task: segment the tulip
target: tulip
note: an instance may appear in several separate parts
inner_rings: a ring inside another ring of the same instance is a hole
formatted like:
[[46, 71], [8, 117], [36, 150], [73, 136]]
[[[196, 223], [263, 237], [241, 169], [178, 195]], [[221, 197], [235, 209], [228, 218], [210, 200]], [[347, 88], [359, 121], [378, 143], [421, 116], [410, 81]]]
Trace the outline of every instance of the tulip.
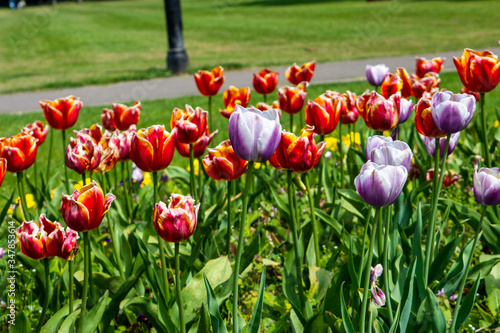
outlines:
[[[7, 160], [4, 158], [0, 158], [0, 187], [1, 187], [3, 180], [7, 171]], [[0, 149], [1, 151], [1, 147]]]
[[72, 138], [70, 140], [70, 144], [66, 147], [65, 160], [66, 166], [80, 174], [92, 171], [98, 167], [101, 160], [102, 152], [102, 147], [94, 142], [94, 141], [90, 135], [86, 135], [82, 133], [78, 133], [76, 139]]
[[384, 64], [373, 65], [367, 65], [366, 68], [366, 77], [368, 82], [372, 85], [376, 87], [381, 86], [384, 81], [385, 76], [389, 73], [389, 68]]
[[255, 90], [260, 94], [266, 95], [272, 93], [275, 89], [277, 85], [278, 81], [278, 72], [275, 72], [268, 69], [264, 69], [257, 73], [254, 73], [253, 82], [253, 86]]
[[428, 60], [425, 58], [416, 57], [416, 74], [419, 78], [423, 78], [427, 73], [434, 73], [438, 74], [443, 68], [443, 64], [446, 59], [447, 58], [441, 57], [437, 57], [430, 60]]
[[475, 92], [474, 92], [470, 90], [465, 87], [463, 87], [460, 89], [460, 93], [465, 94], [473, 95], [475, 98], [476, 102], [478, 102], [480, 101], [480, 97], [479, 93]]
[[438, 88], [441, 81], [438, 74], [431, 72], [421, 77], [414, 75], [411, 76], [411, 95], [418, 99], [422, 97], [424, 93], [430, 93], [431, 95], [438, 91]]
[[119, 149], [120, 141], [116, 132], [112, 134], [106, 131], [99, 142], [99, 146], [101, 146], [102, 150], [102, 154], [100, 159], [99, 164], [93, 171], [103, 173], [109, 171], [114, 168], [120, 156], [120, 151]]
[[407, 121], [410, 116], [414, 106], [412, 101], [408, 99], [402, 98], [401, 99], [399, 105], [399, 117], [398, 124], [401, 124]]
[[370, 128], [377, 131], [383, 131], [390, 130], [398, 124], [399, 116], [400, 94], [396, 93], [387, 99], [373, 91], [370, 99], [366, 103], [362, 112], [362, 116], [365, 121], [365, 124]]
[[479, 171], [475, 170], [474, 175], [473, 190], [476, 201], [480, 204], [488, 206], [492, 206], [500, 204], [500, 168], [496, 167], [492, 168], [481, 168]]
[[132, 137], [130, 149], [130, 159], [142, 170], [146, 172], [152, 172], [161, 170], [165, 168], [171, 163], [175, 150], [175, 143], [177, 139], [177, 130], [175, 127], [170, 134], [165, 130], [164, 126], [155, 125], [148, 128], [141, 129], [136, 133], [134, 132]]
[[325, 95], [332, 99], [334, 109], [338, 108], [340, 112], [340, 117], [342, 117], [346, 115], [348, 111], [347, 108], [347, 98], [342, 94], [336, 91], [332, 91], [328, 90], [325, 93]]
[[65, 260], [72, 260], [76, 255], [78, 251], [78, 245], [77, 241], [78, 237], [78, 233], [68, 227], [66, 231], [60, 223], [48, 220], [45, 214], [41, 214], [39, 218], [40, 227], [43, 226], [43, 231], [46, 235], [44, 237], [44, 245], [46, 257], [52, 257], [57, 256]]
[[316, 166], [320, 159], [326, 143], [324, 141], [317, 145], [314, 140], [314, 128], [309, 125], [302, 129], [300, 137], [298, 138], [292, 133], [283, 131], [279, 145], [269, 161], [271, 165], [278, 169], [290, 169], [298, 173], [303, 173], [311, 170]]
[[141, 109], [141, 101], [136, 101], [133, 106], [129, 107], [125, 105], [121, 104], [114, 103], [112, 104], [113, 114], [112, 118], [114, 122], [115, 127], [120, 130], [126, 130], [130, 128], [130, 126], [137, 124], [139, 120]]
[[[211, 134], [209, 134], [209, 130], [207, 126], [204, 134], [193, 144], [193, 154], [194, 158], [199, 158], [204, 155], [206, 149], [214, 137], [218, 133], [218, 129]], [[177, 150], [182, 157], [190, 158], [190, 151], [189, 144], [184, 144], [177, 140], [176, 145]]]
[[388, 142], [384, 143], [379, 147], [372, 150], [369, 156], [371, 161], [379, 165], [388, 165], [397, 166], [401, 165], [405, 167], [408, 172], [409, 172], [413, 155], [411, 148], [405, 142], [397, 140], [397, 141]]
[[43, 100], [39, 102], [44, 112], [44, 114], [48, 124], [55, 129], [67, 129], [72, 127], [76, 123], [80, 110], [82, 106], [82, 102], [77, 98], [73, 96], [67, 96], [69, 97], [57, 99], [51, 102], [52, 101]]
[[357, 98], [356, 94], [352, 93], [351, 91], [347, 90], [345, 94], [342, 95], [344, 96], [346, 103], [346, 112], [342, 117], [342, 124], [349, 125], [349, 124], [353, 124], [358, 120], [359, 116], [359, 112], [356, 104]]
[[264, 162], [270, 158], [278, 146], [281, 138], [281, 125], [279, 119], [278, 112], [273, 109], [263, 112], [259, 110], [251, 108], [243, 108], [237, 104], [235, 112], [230, 116], [228, 131], [231, 144], [237, 156], [247, 161]]
[[394, 141], [391, 137], [387, 137], [379, 135], [369, 136], [366, 142], [365, 152], [368, 159], [370, 159], [371, 153], [374, 149], [380, 148], [383, 144]]
[[194, 200], [189, 196], [184, 196], [177, 194], [172, 194], [168, 207], [165, 203], [161, 201], [155, 204], [153, 216], [153, 222], [158, 235], [163, 239], [168, 242], [178, 243], [188, 239], [195, 231], [197, 224], [197, 217], [200, 204], [194, 206]]
[[172, 131], [175, 127], [177, 130], [177, 140], [185, 144], [191, 144], [196, 142], [205, 132], [207, 125], [207, 121], [208, 113], [198, 106], [195, 111], [190, 105], [186, 105], [184, 110], [176, 108], [173, 111], [171, 122]]
[[93, 139], [94, 143], [97, 144], [99, 143], [103, 135], [101, 126], [97, 124], [93, 124], [90, 128], [84, 128], [78, 131], [74, 130], [74, 134], [77, 139], [82, 136], [84, 137], [89, 136]]
[[438, 138], [445, 137], [446, 133], [439, 129], [434, 122], [433, 117], [431, 113], [431, 101], [425, 98], [421, 98], [415, 106], [415, 116], [414, 120], [417, 131], [422, 135], [432, 138]]
[[[420, 136], [424, 143], [427, 151], [430, 156], [434, 158], [435, 156], [435, 140], [431, 138], [424, 136], [420, 134]], [[459, 132], [451, 134], [450, 140], [448, 148], [447, 156], [448, 156], [453, 152], [457, 145], [460, 137], [460, 132]], [[440, 159], [444, 158], [443, 157], [446, 141], [446, 137], [445, 139], [444, 137], [439, 139], [439, 143], [440, 147], [439, 151], [440, 153]]]
[[292, 85], [297, 85], [303, 81], [309, 82], [311, 80], [314, 73], [316, 61], [311, 61], [313, 62], [305, 63], [300, 67], [294, 64], [285, 70], [285, 76]]
[[459, 76], [464, 86], [471, 91], [482, 93], [486, 93], [494, 89], [498, 85], [500, 78], [500, 63], [496, 55], [489, 51], [481, 52], [469, 49], [465, 49], [461, 58], [453, 57], [454, 62]]
[[240, 177], [246, 170], [248, 162], [237, 156], [232, 147], [229, 139], [220, 143], [215, 149], [208, 149], [208, 155], [202, 160], [205, 170], [209, 176], [215, 180], [224, 180], [231, 181]]
[[[454, 183], [460, 180], [460, 176], [457, 174], [452, 173], [451, 176], [448, 171], [445, 171], [441, 184], [442, 184], [442, 187], [446, 188], [450, 186]], [[426, 171], [426, 181], [430, 181], [434, 179], [434, 169], [431, 169]], [[441, 176], [439, 171], [437, 176]]]
[[251, 92], [249, 87], [241, 88], [239, 89], [231, 85], [223, 94], [223, 102], [226, 108], [225, 110], [221, 110], [220, 112], [225, 118], [229, 119], [230, 116], [234, 111], [236, 105], [241, 105], [242, 107], [246, 107], [250, 100]]
[[38, 140], [37, 144], [38, 144], [39, 147], [45, 141], [49, 128], [49, 126], [43, 125], [45, 124], [41, 121], [36, 121], [30, 124], [29, 124], [22, 129], [23, 132], [27, 132]]
[[117, 135], [118, 141], [119, 157], [118, 161], [124, 162], [130, 160], [129, 152], [130, 150], [131, 141], [134, 134], [133, 133], [137, 132], [135, 125], [132, 125], [127, 131], [123, 131]]
[[381, 207], [390, 205], [396, 201], [400, 194], [406, 181], [408, 173], [407, 169], [401, 165], [397, 166], [389, 165], [378, 165], [368, 160], [362, 167], [360, 173], [355, 179], [354, 181], [356, 189], [364, 201], [370, 205], [376, 207]]
[[7, 160], [7, 171], [12, 172], [20, 172], [29, 168], [35, 162], [38, 146], [38, 140], [30, 134], [26, 132], [22, 132], [10, 138], [0, 138], [0, 158], [3, 158]]
[[114, 120], [114, 114], [113, 110], [112, 110], [105, 108], [104, 107], [101, 117], [102, 124], [104, 128], [105, 129], [109, 131], [114, 131], [117, 129]]
[[320, 135], [324, 135], [332, 133], [337, 126], [340, 118], [340, 103], [336, 103], [336, 108], [334, 108], [333, 100], [325, 94], [322, 94], [313, 101], [309, 100], [305, 109], [305, 119], [306, 123], [314, 128], [314, 132]]
[[43, 225], [37, 225], [34, 221], [25, 222], [16, 230], [16, 234], [19, 241], [21, 252], [25, 255], [33, 259], [37, 260], [42, 259], [46, 257], [46, 253], [44, 245], [46, 237], [46, 233], [43, 229]]
[[391, 96], [399, 92], [401, 93], [401, 97], [406, 98], [410, 97], [412, 93], [411, 88], [412, 90], [410, 79], [408, 74], [405, 69], [400, 67], [401, 68], [397, 68], [396, 74], [390, 74], [390, 73], [386, 75], [383, 82], [381, 86], [381, 93], [387, 100]]
[[[265, 111], [275, 108], [270, 105], [266, 103], [262, 102], [258, 102], [256, 106], [252, 106], [250, 107], [255, 108], [261, 111]], [[279, 108], [279, 101], [278, 103], [278, 110]]]
[[305, 102], [306, 92], [302, 89], [290, 87], [286, 87], [278, 89], [278, 93], [280, 108], [283, 112], [290, 114], [295, 114], [301, 111], [303, 107]]
[[214, 68], [210, 71], [204, 71], [200, 70], [194, 74], [195, 82], [201, 94], [205, 96], [209, 97], [213, 96], [217, 94], [225, 79], [223, 75], [223, 67], [219, 66]]
[[431, 112], [432, 118], [437, 127], [444, 132], [450, 134], [458, 132], [466, 128], [472, 119], [476, 106], [475, 100], [473, 96], [466, 94], [454, 94], [448, 90], [444, 92], [439, 92], [433, 95], [431, 102]]
[[62, 215], [67, 225], [72, 229], [79, 232], [84, 232], [92, 230], [98, 227], [101, 223], [104, 215], [108, 210], [115, 196], [108, 192], [105, 197], [100, 185], [93, 180], [91, 183], [81, 188], [80, 191], [75, 190], [72, 195], [63, 195], [61, 206]]

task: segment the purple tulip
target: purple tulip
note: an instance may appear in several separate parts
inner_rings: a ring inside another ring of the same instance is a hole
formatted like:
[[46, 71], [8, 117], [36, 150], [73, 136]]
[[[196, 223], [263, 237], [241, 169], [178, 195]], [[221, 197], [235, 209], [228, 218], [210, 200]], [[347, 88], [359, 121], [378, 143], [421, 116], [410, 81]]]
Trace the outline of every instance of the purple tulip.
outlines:
[[413, 102], [404, 98], [400, 98], [400, 104], [399, 108], [400, 110], [400, 114], [398, 122], [398, 124], [402, 124], [408, 120], [413, 110]]
[[237, 156], [247, 161], [265, 162], [271, 157], [278, 146], [281, 139], [281, 127], [279, 115], [277, 110], [271, 109], [263, 112], [254, 108], [245, 108], [237, 105], [229, 120], [229, 136], [231, 144]]
[[458, 132], [466, 128], [472, 119], [476, 106], [476, 102], [474, 96], [467, 94], [454, 94], [450, 91], [446, 91], [442, 92], [438, 92], [433, 95], [431, 101], [431, 113], [433, 121], [438, 128], [444, 132], [450, 134]]
[[409, 171], [413, 154], [411, 148], [405, 142], [401, 141], [394, 141], [392, 142], [388, 142], [383, 144], [378, 148], [373, 149], [370, 156], [370, 160], [375, 163], [379, 165], [388, 165], [397, 166], [401, 165], [405, 167], [409, 173]]
[[378, 148], [383, 145], [383, 144], [388, 142], [392, 142], [394, 140], [390, 137], [387, 137], [379, 135], [375, 135], [368, 138], [366, 142], [366, 149], [365, 147], [366, 155], [367, 159], [370, 159], [371, 153], [373, 149]]
[[378, 277], [379, 277], [382, 275], [383, 271], [383, 267], [381, 264], [377, 264], [374, 268], [372, 267], [371, 266], [370, 277], [370, 285], [375, 285], [377, 281]]
[[484, 205], [491, 206], [498, 205], [500, 202], [500, 168], [495, 167], [493, 168], [481, 168], [479, 171], [475, 170], [474, 173], [473, 190], [475, 198], [477, 202]]
[[[424, 143], [427, 151], [428, 153], [431, 157], [435, 157], [435, 139], [424, 136], [420, 134], [420, 136]], [[460, 137], [460, 132], [457, 132], [452, 134], [449, 143], [447, 157], [448, 156], [453, 152], [457, 145]], [[446, 142], [446, 137], [444, 137], [439, 139], [440, 149], [440, 159], [442, 159], [443, 158], [444, 150]]]
[[3, 256], [5, 255], [5, 249], [4, 248], [0, 248], [0, 259], [4, 257]]
[[386, 297], [383, 291], [377, 286], [373, 286], [371, 290], [373, 303], [377, 306], [384, 306], [386, 302]]
[[365, 202], [374, 207], [381, 207], [390, 205], [396, 201], [400, 194], [406, 181], [408, 174], [407, 169], [401, 165], [397, 166], [389, 165], [378, 165], [368, 160], [362, 167], [360, 173], [355, 179], [354, 181], [356, 189]]
[[373, 65], [367, 65], [366, 68], [366, 77], [368, 82], [372, 85], [376, 87], [380, 86], [383, 82], [385, 77], [389, 72], [389, 68], [384, 64]]

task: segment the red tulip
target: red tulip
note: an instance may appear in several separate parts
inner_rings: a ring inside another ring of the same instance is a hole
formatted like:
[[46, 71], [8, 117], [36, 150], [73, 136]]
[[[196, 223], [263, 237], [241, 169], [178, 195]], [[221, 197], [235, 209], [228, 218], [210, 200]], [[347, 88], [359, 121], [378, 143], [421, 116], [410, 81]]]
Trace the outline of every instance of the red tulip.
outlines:
[[240, 105], [243, 107], [247, 107], [251, 96], [251, 92], [249, 87], [241, 88], [239, 89], [231, 85], [223, 94], [223, 102], [226, 108], [225, 110], [221, 110], [220, 112], [225, 118], [229, 119], [230, 116], [234, 111], [236, 105]]
[[307, 124], [314, 127], [314, 132], [320, 135], [324, 135], [332, 133], [337, 126], [340, 118], [340, 103], [336, 103], [334, 108], [333, 99], [325, 94], [322, 94], [313, 101], [309, 100], [305, 109], [305, 120]]
[[114, 120], [114, 114], [113, 110], [112, 110], [105, 108], [104, 107], [101, 117], [102, 124], [104, 128], [105, 129], [109, 131], [114, 131], [117, 129]]
[[90, 128], [84, 128], [78, 131], [75, 130], [74, 133], [77, 139], [80, 136], [90, 136], [97, 145], [100, 141], [103, 135], [101, 126], [97, 124], [93, 124]]
[[433, 72], [429, 72], [420, 78], [418, 76], [414, 75], [411, 76], [412, 95], [418, 99], [420, 99], [426, 91], [431, 94], [431, 95], [439, 90], [438, 88], [441, 81], [438, 74]]
[[102, 147], [96, 143], [92, 137], [82, 132], [75, 132], [78, 138], [70, 138], [70, 144], [66, 147], [65, 162], [68, 167], [80, 174], [92, 171], [98, 167], [102, 156]]
[[404, 68], [397, 68], [396, 74], [387, 74], [382, 84], [381, 89], [381, 95], [387, 99], [398, 92], [401, 92], [401, 98], [407, 98], [411, 96], [411, 84], [409, 76], [407, 72]]
[[62, 214], [66, 223], [70, 228], [79, 232], [83, 232], [95, 229], [101, 224], [104, 215], [108, 210], [115, 196], [109, 193], [105, 196], [99, 184], [94, 181], [91, 183], [81, 188], [80, 191], [75, 190], [72, 195], [63, 195], [61, 206]]
[[447, 58], [441, 57], [437, 57], [430, 60], [428, 60], [424, 58], [417, 57], [416, 60], [416, 75], [420, 78], [422, 78], [429, 72], [438, 74], [443, 68], [443, 64], [446, 59]]
[[309, 82], [311, 80], [314, 73], [316, 61], [311, 61], [313, 62], [305, 63], [300, 67], [295, 64], [291, 66], [285, 71], [285, 75], [289, 82], [294, 85], [297, 85], [303, 81]]
[[208, 155], [206, 155], [202, 161], [206, 172], [209, 176], [215, 180], [226, 180], [230, 181], [239, 178], [246, 170], [248, 162], [238, 157], [231, 146], [230, 140], [226, 140], [221, 143], [214, 149], [208, 149]]
[[69, 97], [57, 99], [51, 102], [52, 101], [43, 100], [39, 102], [44, 112], [44, 114], [48, 124], [55, 129], [67, 129], [72, 127], [76, 123], [80, 110], [82, 106], [82, 102], [77, 98], [73, 96], [67, 96]]
[[195, 82], [201, 94], [208, 97], [213, 96], [217, 94], [225, 79], [223, 75], [223, 70], [224, 72], [222, 65], [214, 68], [210, 71], [201, 71], [201, 70], [194, 74]]
[[99, 164], [93, 171], [103, 173], [112, 170], [115, 166], [117, 162], [120, 157], [120, 152], [119, 148], [120, 142], [117, 132], [111, 133], [106, 131], [99, 142], [99, 145], [102, 149], [102, 153]]
[[133, 106], [129, 107], [125, 105], [121, 104], [113, 103], [112, 107], [114, 114], [114, 123], [117, 129], [122, 130], [127, 130], [131, 126], [137, 124], [139, 120], [141, 109], [141, 101], [136, 101]]
[[43, 229], [43, 225], [38, 225], [32, 221], [26, 222], [26, 221], [21, 224], [21, 226], [16, 230], [16, 234], [19, 241], [21, 252], [25, 255], [33, 259], [37, 260], [42, 259], [46, 257], [46, 253], [44, 245], [46, 237], [46, 233]]
[[312, 170], [317, 165], [325, 146], [326, 142], [322, 142], [317, 145], [314, 140], [313, 126], [307, 126], [301, 131], [301, 135], [298, 139], [293, 133], [283, 131], [280, 143], [269, 161], [271, 165], [278, 169], [290, 169], [298, 173], [303, 173]]
[[[443, 177], [442, 186], [445, 188], [450, 186], [454, 183], [460, 180], [461, 177], [458, 174], [452, 173], [451, 174], [446, 170]], [[431, 169], [426, 171], [426, 181], [432, 181], [434, 176], [434, 169]], [[438, 177], [440, 173], [439, 171], [438, 175]]]
[[[4, 158], [0, 158], [0, 185], [1, 187], [4, 178], [7, 171], [7, 160]], [[2, 148], [0, 146], [0, 152]]]
[[124, 161], [130, 160], [129, 151], [130, 151], [130, 147], [133, 135], [135, 135], [133, 133], [137, 132], [135, 125], [132, 125], [127, 131], [123, 131], [118, 134], [117, 139], [118, 137], [119, 158], [118, 160], [123, 162]]
[[305, 102], [306, 92], [302, 89], [290, 87], [286, 87], [278, 89], [278, 93], [280, 108], [283, 112], [290, 114], [294, 114], [299, 112], [303, 107]]
[[351, 91], [347, 90], [345, 94], [342, 95], [344, 96], [346, 103], [346, 114], [342, 116], [342, 124], [346, 124], [347, 125], [355, 123], [358, 120], [359, 116], [359, 112], [356, 104], [357, 98], [356, 94], [352, 93]]
[[433, 120], [431, 113], [431, 101], [425, 98], [421, 98], [415, 106], [415, 125], [418, 132], [423, 135], [428, 137], [435, 138], [445, 137], [447, 134], [439, 129], [438, 129]]
[[10, 172], [19, 172], [27, 169], [35, 162], [38, 146], [38, 140], [27, 132], [22, 132], [10, 138], [0, 138], [0, 158], [5, 158], [7, 161], [7, 170]]
[[22, 129], [23, 132], [27, 132], [38, 140], [37, 144], [38, 144], [39, 147], [45, 141], [49, 128], [49, 126], [45, 126], [43, 122], [41, 121], [36, 121], [30, 124], [29, 124]]
[[195, 111], [190, 105], [186, 105], [184, 110], [176, 108], [173, 111], [171, 119], [171, 129], [177, 128], [177, 140], [185, 144], [195, 143], [205, 132], [207, 125], [208, 112], [199, 107], [197, 107]]
[[[200, 137], [198, 141], [193, 144], [193, 154], [194, 158], [198, 158], [204, 155], [206, 149], [212, 140], [214, 136], [218, 133], [218, 130], [209, 135], [209, 130], [207, 126], [205, 133]], [[189, 144], [184, 144], [177, 140], [176, 145], [177, 150], [182, 157], [190, 158], [190, 149]]]
[[168, 242], [172, 242], [176, 243], [181, 242], [189, 238], [195, 231], [197, 224], [197, 217], [200, 204], [194, 206], [194, 200], [189, 196], [184, 196], [177, 194], [172, 194], [168, 207], [163, 201], [155, 204], [153, 216], [153, 220], [155, 228], [159, 236]]
[[78, 233], [68, 227], [65, 231], [63, 226], [57, 222], [52, 222], [46, 218], [46, 214], [41, 214], [39, 220], [40, 226], [43, 226], [43, 230], [46, 234], [44, 238], [45, 257], [52, 257], [57, 256], [65, 260], [72, 260], [76, 255], [78, 251], [78, 242], [77, 244]]
[[325, 95], [332, 99], [333, 105], [334, 108], [338, 108], [340, 112], [340, 117], [346, 116], [347, 112], [347, 101], [344, 95], [336, 91], [326, 90]]
[[277, 85], [278, 81], [278, 72], [275, 72], [268, 69], [264, 69], [257, 73], [254, 73], [253, 84], [254, 89], [260, 94], [266, 95], [272, 93], [275, 89]]
[[491, 91], [498, 85], [500, 78], [500, 63], [496, 55], [489, 51], [481, 52], [469, 49], [465, 49], [461, 58], [453, 57], [454, 62], [459, 76], [463, 84], [468, 90], [479, 93], [485, 93]]
[[134, 132], [132, 137], [130, 149], [130, 158], [142, 171], [149, 172], [159, 171], [165, 168], [171, 163], [175, 150], [175, 143], [177, 140], [177, 130], [175, 127], [170, 134], [165, 130], [164, 126], [156, 125], [147, 128], [140, 129], [137, 133]]
[[[399, 92], [387, 99], [373, 91], [370, 98], [366, 102], [363, 107], [363, 109], [359, 109], [366, 125], [370, 128], [376, 131], [384, 131], [393, 129], [398, 124], [399, 118], [399, 107], [401, 96]], [[363, 105], [366, 97], [363, 97], [361, 101], [358, 105], [359, 106]]]

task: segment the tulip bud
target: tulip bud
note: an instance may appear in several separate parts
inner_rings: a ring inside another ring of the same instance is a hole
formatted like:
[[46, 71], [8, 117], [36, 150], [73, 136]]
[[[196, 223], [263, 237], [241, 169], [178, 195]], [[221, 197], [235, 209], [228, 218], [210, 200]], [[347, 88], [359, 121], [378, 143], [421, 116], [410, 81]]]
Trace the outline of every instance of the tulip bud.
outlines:
[[215, 149], [208, 149], [208, 155], [202, 160], [205, 170], [209, 176], [215, 180], [226, 180], [231, 181], [237, 179], [245, 172], [248, 162], [238, 157], [234, 151], [229, 140], [221, 142]]
[[285, 71], [285, 76], [290, 83], [294, 85], [297, 85], [303, 81], [309, 82], [311, 80], [314, 73], [316, 61], [311, 61], [313, 62], [305, 63], [300, 67], [295, 63], [291, 66]]
[[366, 78], [369, 83], [373, 86], [377, 87], [382, 85], [383, 82], [385, 77], [389, 72], [389, 68], [384, 64], [373, 65], [367, 65], [366, 68]]
[[136, 101], [133, 106], [129, 107], [125, 105], [121, 104], [114, 103], [112, 104], [113, 114], [112, 118], [114, 122], [115, 127], [120, 130], [129, 130], [130, 126], [135, 125], [138, 123], [142, 106], [140, 101]]
[[241, 88], [239, 89], [231, 85], [223, 94], [223, 102], [226, 108], [225, 110], [221, 110], [220, 112], [225, 118], [229, 119], [230, 116], [234, 111], [236, 105], [241, 105], [242, 107], [246, 107], [250, 100], [251, 92], [249, 87]]
[[164, 126], [156, 125], [145, 129], [140, 129], [138, 132], [134, 132], [132, 137], [130, 149], [130, 159], [142, 170], [146, 172], [152, 172], [161, 170], [165, 168], [171, 163], [175, 150], [175, 143], [177, 139], [177, 130], [175, 127], [170, 134], [165, 130]]
[[168, 207], [163, 201], [155, 204], [153, 216], [153, 220], [155, 228], [159, 236], [168, 242], [172, 242], [176, 243], [181, 242], [189, 238], [195, 231], [197, 224], [197, 217], [200, 204], [194, 206], [194, 200], [189, 196], [184, 196], [177, 194], [172, 194]]
[[362, 166], [360, 173], [354, 180], [355, 186], [357, 191], [364, 201], [370, 205], [376, 207], [388, 206], [395, 202], [402, 190], [406, 181], [408, 173], [407, 169], [401, 165], [397, 166], [387, 165], [378, 165], [369, 161]]
[[44, 114], [48, 124], [55, 129], [67, 129], [72, 127], [76, 122], [78, 118], [79, 113], [82, 106], [82, 102], [77, 98], [73, 96], [67, 96], [69, 97], [57, 99], [53, 101], [41, 100], [40, 104], [44, 112]]
[[278, 89], [278, 96], [279, 100], [280, 108], [283, 112], [290, 114], [294, 114], [300, 112], [304, 105], [306, 94], [304, 90], [297, 88], [289, 87], [286, 87]]
[[500, 204], [500, 168], [496, 167], [492, 168], [481, 168], [479, 171], [475, 170], [474, 175], [473, 190], [476, 201], [481, 204], [489, 206], [492, 206]]
[[262, 112], [259, 110], [251, 108], [243, 108], [237, 104], [235, 112], [231, 116], [229, 122], [229, 137], [233, 148], [237, 156], [247, 161], [265, 162], [270, 158], [278, 146], [281, 138], [281, 125], [279, 119], [278, 112], [273, 109]]
[[272, 93], [275, 89], [277, 85], [278, 81], [278, 72], [275, 72], [268, 69], [264, 69], [257, 73], [254, 73], [253, 84], [254, 89], [260, 94], [266, 95]]
[[447, 58], [441, 57], [437, 57], [430, 60], [428, 60], [424, 58], [416, 57], [416, 75], [421, 78], [422, 78], [428, 73], [439, 73], [443, 68], [443, 64], [446, 59]]
[[459, 76], [464, 86], [471, 91], [481, 93], [485, 93], [491, 91], [498, 85], [500, 78], [500, 63], [496, 55], [489, 51], [480, 52], [469, 49], [465, 49], [461, 58], [453, 57], [454, 62]]
[[206, 71], [201, 71], [201, 70], [194, 74], [195, 82], [201, 94], [205, 96], [213, 96], [217, 94], [225, 79], [223, 75], [224, 70], [222, 66], [214, 67], [210, 72]]
[[83, 232], [95, 229], [101, 224], [104, 215], [108, 210], [115, 196], [109, 193], [104, 197], [104, 193], [98, 183], [91, 181], [93, 182], [81, 188], [80, 191], [75, 190], [72, 195], [63, 195], [61, 207], [63, 217], [67, 225], [72, 229], [79, 232]]

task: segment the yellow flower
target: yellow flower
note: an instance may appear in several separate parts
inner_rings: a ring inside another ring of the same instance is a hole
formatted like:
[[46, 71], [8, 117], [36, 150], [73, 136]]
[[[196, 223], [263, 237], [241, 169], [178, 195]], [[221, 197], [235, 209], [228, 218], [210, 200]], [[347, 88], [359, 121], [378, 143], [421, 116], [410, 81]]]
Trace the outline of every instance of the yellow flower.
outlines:
[[[193, 164], [194, 166], [194, 174], [197, 175], [199, 174], [199, 163], [198, 159], [195, 159]], [[187, 171], [191, 171], [190, 165], [187, 166]]]
[[152, 180], [151, 173], [144, 172], [143, 175], [143, 180], [140, 187], [149, 186], [153, 184]]
[[[27, 208], [31, 208], [35, 206], [34, 196], [31, 194], [27, 194], [26, 196], [26, 200]], [[16, 202], [19, 206], [20, 202], [20, 197], [19, 197], [16, 200]]]
[[356, 132], [350, 132], [350, 134], [343, 136], [342, 139], [343, 143], [348, 147], [352, 146], [351, 145], [351, 139], [355, 145], [361, 145], [360, 134]]
[[254, 165], [255, 170], [256, 169], [260, 169], [262, 164], [258, 162], [255, 162]]
[[390, 131], [384, 131], [383, 134], [383, 136], [387, 137], [390, 136]]
[[[74, 185], [74, 188], [79, 191], [80, 191], [80, 190], [83, 186], [83, 181], [79, 181], [78, 183]], [[90, 184], [92, 180], [90, 178], [86, 178], [86, 184]]]
[[325, 137], [326, 146], [325, 144], [325, 149], [328, 149], [333, 151], [337, 150], [338, 143], [338, 139], [331, 137], [327, 137], [326, 139]]
[[50, 193], [50, 198], [52, 199], [54, 197], [55, 189], [52, 189]]
[[497, 128], [500, 124], [500, 123], [497, 119], [494, 123], [494, 128]]

